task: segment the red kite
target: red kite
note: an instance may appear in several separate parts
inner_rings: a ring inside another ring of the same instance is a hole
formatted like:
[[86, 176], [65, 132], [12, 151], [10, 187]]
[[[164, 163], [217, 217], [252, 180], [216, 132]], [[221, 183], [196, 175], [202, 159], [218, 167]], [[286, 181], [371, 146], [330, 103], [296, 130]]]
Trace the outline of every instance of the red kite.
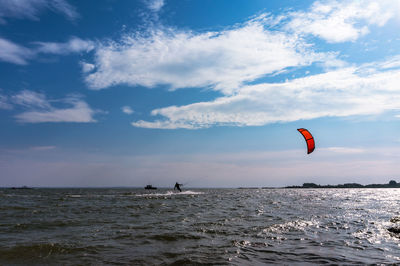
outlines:
[[314, 139], [310, 132], [306, 129], [302, 128], [298, 129], [297, 129], [303, 136], [304, 137], [307, 144], [307, 148], [308, 150], [307, 154], [309, 154], [313, 152], [315, 148], [315, 144]]

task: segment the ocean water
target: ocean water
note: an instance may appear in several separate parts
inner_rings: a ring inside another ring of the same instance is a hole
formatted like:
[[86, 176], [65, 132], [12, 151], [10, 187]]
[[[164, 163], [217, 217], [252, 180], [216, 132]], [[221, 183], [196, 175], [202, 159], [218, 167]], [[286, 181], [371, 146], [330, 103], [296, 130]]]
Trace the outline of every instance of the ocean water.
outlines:
[[377, 264], [400, 263], [400, 238], [386, 229], [396, 225], [396, 217], [400, 216], [400, 189], [191, 189], [178, 194], [166, 188], [148, 192], [143, 189], [32, 189], [22, 190], [0, 189], [0, 265], [30, 264], [72, 265], [81, 264], [97, 265], [112, 264], [155, 265], [207, 264], [211, 265], [316, 264]]

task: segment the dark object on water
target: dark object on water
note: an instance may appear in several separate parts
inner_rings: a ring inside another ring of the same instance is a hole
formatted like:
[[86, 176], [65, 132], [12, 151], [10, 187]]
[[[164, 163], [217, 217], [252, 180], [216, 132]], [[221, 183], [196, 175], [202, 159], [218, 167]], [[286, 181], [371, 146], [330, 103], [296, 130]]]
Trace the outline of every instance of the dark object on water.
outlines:
[[302, 128], [298, 129], [297, 129], [303, 136], [307, 144], [307, 154], [309, 154], [313, 152], [315, 148], [315, 142], [313, 137], [310, 132], [306, 129]]
[[389, 227], [387, 230], [392, 233], [397, 234], [399, 234], [400, 232], [400, 227]]
[[394, 234], [400, 234], [400, 225], [399, 227], [400, 220], [400, 216], [395, 216], [390, 219], [390, 222], [396, 225], [393, 226], [386, 229], [388, 230], [388, 231]]
[[146, 184], [145, 189], [157, 189], [157, 187], [153, 187], [152, 185], [147, 185]]
[[400, 221], [400, 216], [394, 216], [396, 217], [392, 217], [390, 220], [390, 222], [395, 223], [399, 223]]
[[25, 186], [21, 186], [23, 187], [11, 187], [11, 189], [32, 189], [32, 188]]
[[179, 184], [177, 181], [174, 187], [174, 191], [176, 189], [180, 191], [178, 192], [182, 192], [181, 188], [179, 187], [184, 184]]

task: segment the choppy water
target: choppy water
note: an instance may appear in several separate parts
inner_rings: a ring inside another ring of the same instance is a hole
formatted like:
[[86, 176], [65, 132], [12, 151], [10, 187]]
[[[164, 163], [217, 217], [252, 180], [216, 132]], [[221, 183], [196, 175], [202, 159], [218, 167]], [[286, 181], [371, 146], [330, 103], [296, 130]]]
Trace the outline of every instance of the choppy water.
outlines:
[[386, 230], [394, 224], [389, 219], [400, 215], [400, 189], [195, 189], [177, 195], [167, 190], [146, 191], [141, 189], [44, 189], [22, 190], [0, 189], [0, 264], [96, 264], [131, 264], [138, 265], [183, 264], [241, 265], [310, 263], [355, 264], [400, 263], [400, 238]]

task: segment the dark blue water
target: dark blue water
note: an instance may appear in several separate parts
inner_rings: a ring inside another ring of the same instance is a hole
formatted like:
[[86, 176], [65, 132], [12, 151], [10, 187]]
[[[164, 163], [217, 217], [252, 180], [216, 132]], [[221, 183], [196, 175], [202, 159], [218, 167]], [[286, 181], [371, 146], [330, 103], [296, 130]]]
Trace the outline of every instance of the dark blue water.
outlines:
[[63, 264], [67, 265], [86, 264], [132, 264], [136, 265], [183, 264], [237, 265], [322, 263], [337, 264], [361, 264], [400, 263], [400, 238], [386, 230], [395, 225], [392, 218], [400, 216], [400, 189], [193, 189], [177, 195], [167, 190], [146, 191], [141, 189], [40, 189], [22, 190], [0, 189], [0, 264]]

